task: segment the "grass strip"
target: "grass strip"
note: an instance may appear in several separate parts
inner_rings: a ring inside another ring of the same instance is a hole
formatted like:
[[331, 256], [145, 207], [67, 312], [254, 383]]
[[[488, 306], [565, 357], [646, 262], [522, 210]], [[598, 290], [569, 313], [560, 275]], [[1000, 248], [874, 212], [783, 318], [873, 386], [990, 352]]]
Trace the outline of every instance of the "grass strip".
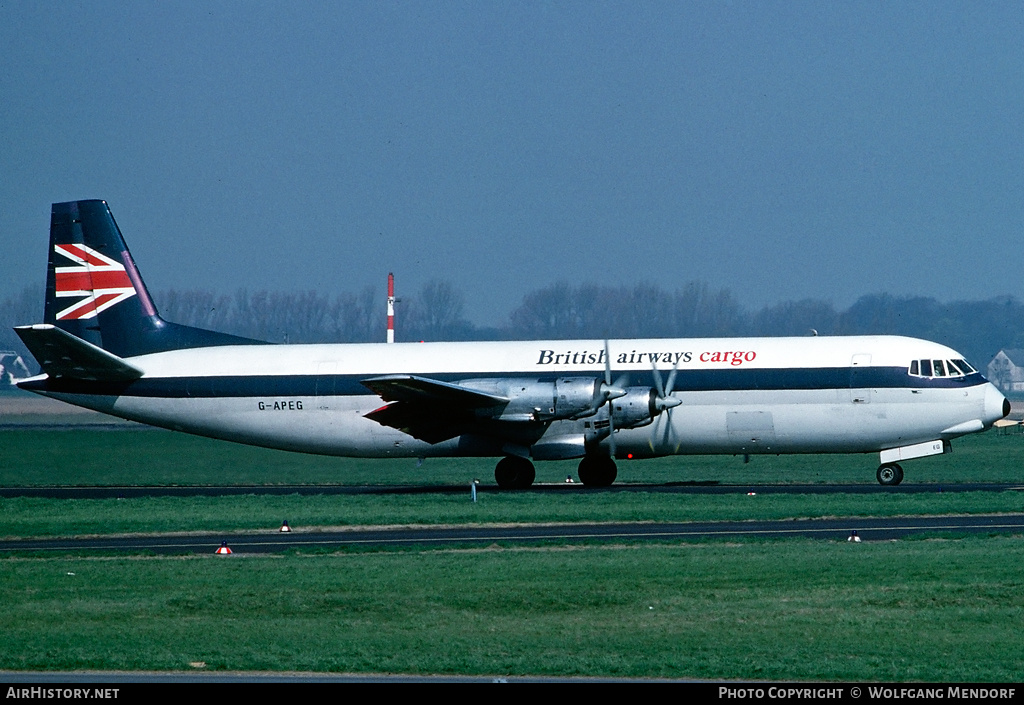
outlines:
[[[492, 484], [495, 459], [458, 458], [428, 459], [420, 466], [415, 459], [356, 459], [315, 456], [256, 448], [166, 431], [141, 428], [130, 430], [0, 430], [0, 486], [243, 485], [255, 484], [432, 485], [467, 484], [475, 478]], [[727, 484], [799, 483], [822, 484], [875, 483], [878, 454], [843, 454], [837, 455], [753, 456], [747, 464], [738, 456], [679, 456], [638, 461], [619, 461], [619, 482], [717, 482]], [[1019, 482], [1023, 479], [1019, 459], [1024, 451], [1024, 435], [1000, 435], [992, 431], [955, 440], [955, 453], [905, 462], [906, 482], [958, 483], [963, 482]], [[577, 461], [537, 462], [537, 482], [564, 482], [567, 475], [576, 476]]]
[[480, 674], [552, 674], [833, 681], [1016, 681], [1024, 670], [1024, 582], [1018, 568], [1024, 558], [1024, 539], [980, 538], [854, 544], [801, 540], [602, 547], [249, 557], [0, 559], [0, 628], [5, 638], [0, 669], [187, 669]]

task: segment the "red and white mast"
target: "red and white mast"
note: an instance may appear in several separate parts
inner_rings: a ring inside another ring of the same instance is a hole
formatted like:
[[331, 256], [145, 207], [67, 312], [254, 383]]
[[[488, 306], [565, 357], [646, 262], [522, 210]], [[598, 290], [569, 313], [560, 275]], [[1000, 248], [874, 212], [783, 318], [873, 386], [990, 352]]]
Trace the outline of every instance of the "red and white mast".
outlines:
[[394, 277], [393, 273], [389, 273], [388, 278], [387, 313], [387, 343], [394, 343], [394, 316], [395, 312], [394, 307], [395, 303], [394, 286]]

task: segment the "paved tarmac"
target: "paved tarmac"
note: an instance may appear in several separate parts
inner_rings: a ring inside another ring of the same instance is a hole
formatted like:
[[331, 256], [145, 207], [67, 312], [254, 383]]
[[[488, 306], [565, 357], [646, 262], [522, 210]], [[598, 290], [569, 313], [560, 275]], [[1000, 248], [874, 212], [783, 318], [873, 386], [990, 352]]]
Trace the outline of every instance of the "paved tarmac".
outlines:
[[848, 541], [855, 535], [862, 541], [894, 540], [914, 536], [952, 537], [973, 534], [1024, 534], [1024, 513], [1013, 514], [925, 517], [811, 519], [803, 520], [698, 522], [674, 523], [620, 523], [538, 524], [503, 526], [392, 527], [326, 531], [294, 529], [288, 533], [273, 531], [230, 533], [205, 533], [84, 537], [85, 538], [10, 540], [0, 541], [0, 553], [17, 552], [91, 554], [212, 554], [225, 542], [234, 554], [259, 554], [298, 551], [378, 550], [390, 548], [520, 546], [625, 543], [650, 543], [685, 540], [805, 537], [836, 541]]

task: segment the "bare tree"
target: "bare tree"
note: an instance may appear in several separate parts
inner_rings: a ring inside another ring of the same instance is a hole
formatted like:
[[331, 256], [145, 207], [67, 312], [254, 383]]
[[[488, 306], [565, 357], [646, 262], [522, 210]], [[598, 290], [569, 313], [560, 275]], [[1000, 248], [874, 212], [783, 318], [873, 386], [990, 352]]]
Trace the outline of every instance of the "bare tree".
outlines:
[[746, 314], [728, 289], [712, 291], [706, 282], [690, 282], [675, 293], [675, 311], [676, 335], [689, 336], [733, 336], [742, 335], [747, 331]]
[[537, 338], [563, 339], [580, 336], [580, 323], [576, 307], [577, 295], [566, 282], [561, 282], [527, 294], [520, 305], [510, 315], [511, 336], [522, 339]]
[[806, 299], [799, 301], [789, 301], [764, 308], [752, 317], [752, 334], [776, 336], [801, 336], [814, 332], [821, 335], [829, 335], [835, 333], [838, 315], [831, 304], [820, 300]]
[[231, 323], [233, 315], [232, 309], [233, 305], [232, 297], [207, 290], [187, 290], [171, 289], [160, 293], [157, 304], [161, 316], [167, 320], [187, 325], [216, 330], [222, 330]]
[[385, 341], [386, 322], [385, 309], [379, 302], [375, 288], [367, 285], [360, 294], [344, 293], [336, 296], [332, 309], [334, 337], [338, 342], [381, 342]]
[[413, 338], [435, 340], [459, 340], [471, 337], [472, 325], [464, 318], [465, 298], [450, 282], [443, 280], [433, 280], [423, 285], [417, 294], [410, 298], [404, 298], [401, 311], [403, 324], [400, 328]]

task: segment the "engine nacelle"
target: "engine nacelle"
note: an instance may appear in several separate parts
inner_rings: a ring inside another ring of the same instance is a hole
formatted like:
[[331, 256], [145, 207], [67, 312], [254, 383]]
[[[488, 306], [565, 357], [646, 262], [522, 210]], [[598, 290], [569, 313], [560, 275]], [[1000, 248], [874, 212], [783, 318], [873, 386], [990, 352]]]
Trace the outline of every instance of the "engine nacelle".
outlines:
[[602, 393], [603, 380], [595, 377], [564, 377], [549, 381], [527, 378], [466, 380], [462, 385], [508, 398], [510, 402], [499, 410], [493, 407], [479, 410], [476, 415], [501, 421], [520, 422], [548, 422], [558, 420], [575, 420], [594, 417], [595, 423], [612, 415], [614, 428], [635, 428], [650, 424], [659, 412], [656, 389], [648, 386], [626, 387], [624, 395], [612, 399], [610, 403], [605, 402]]
[[611, 401], [612, 417], [615, 428], [636, 428], [650, 424], [658, 413], [656, 404], [657, 394], [656, 390], [650, 387], [626, 387], [626, 394]]
[[599, 397], [601, 380], [593, 377], [578, 377], [574, 378], [559, 378], [553, 381], [544, 381], [526, 378], [468, 380], [463, 385], [503, 396], [510, 400], [493, 419], [507, 421], [549, 421], [563, 419], [574, 419], [593, 414]]
[[575, 419], [590, 415], [594, 412], [599, 397], [601, 386], [601, 380], [594, 378], [560, 378], [555, 381], [556, 404], [555, 409], [557, 418]]

